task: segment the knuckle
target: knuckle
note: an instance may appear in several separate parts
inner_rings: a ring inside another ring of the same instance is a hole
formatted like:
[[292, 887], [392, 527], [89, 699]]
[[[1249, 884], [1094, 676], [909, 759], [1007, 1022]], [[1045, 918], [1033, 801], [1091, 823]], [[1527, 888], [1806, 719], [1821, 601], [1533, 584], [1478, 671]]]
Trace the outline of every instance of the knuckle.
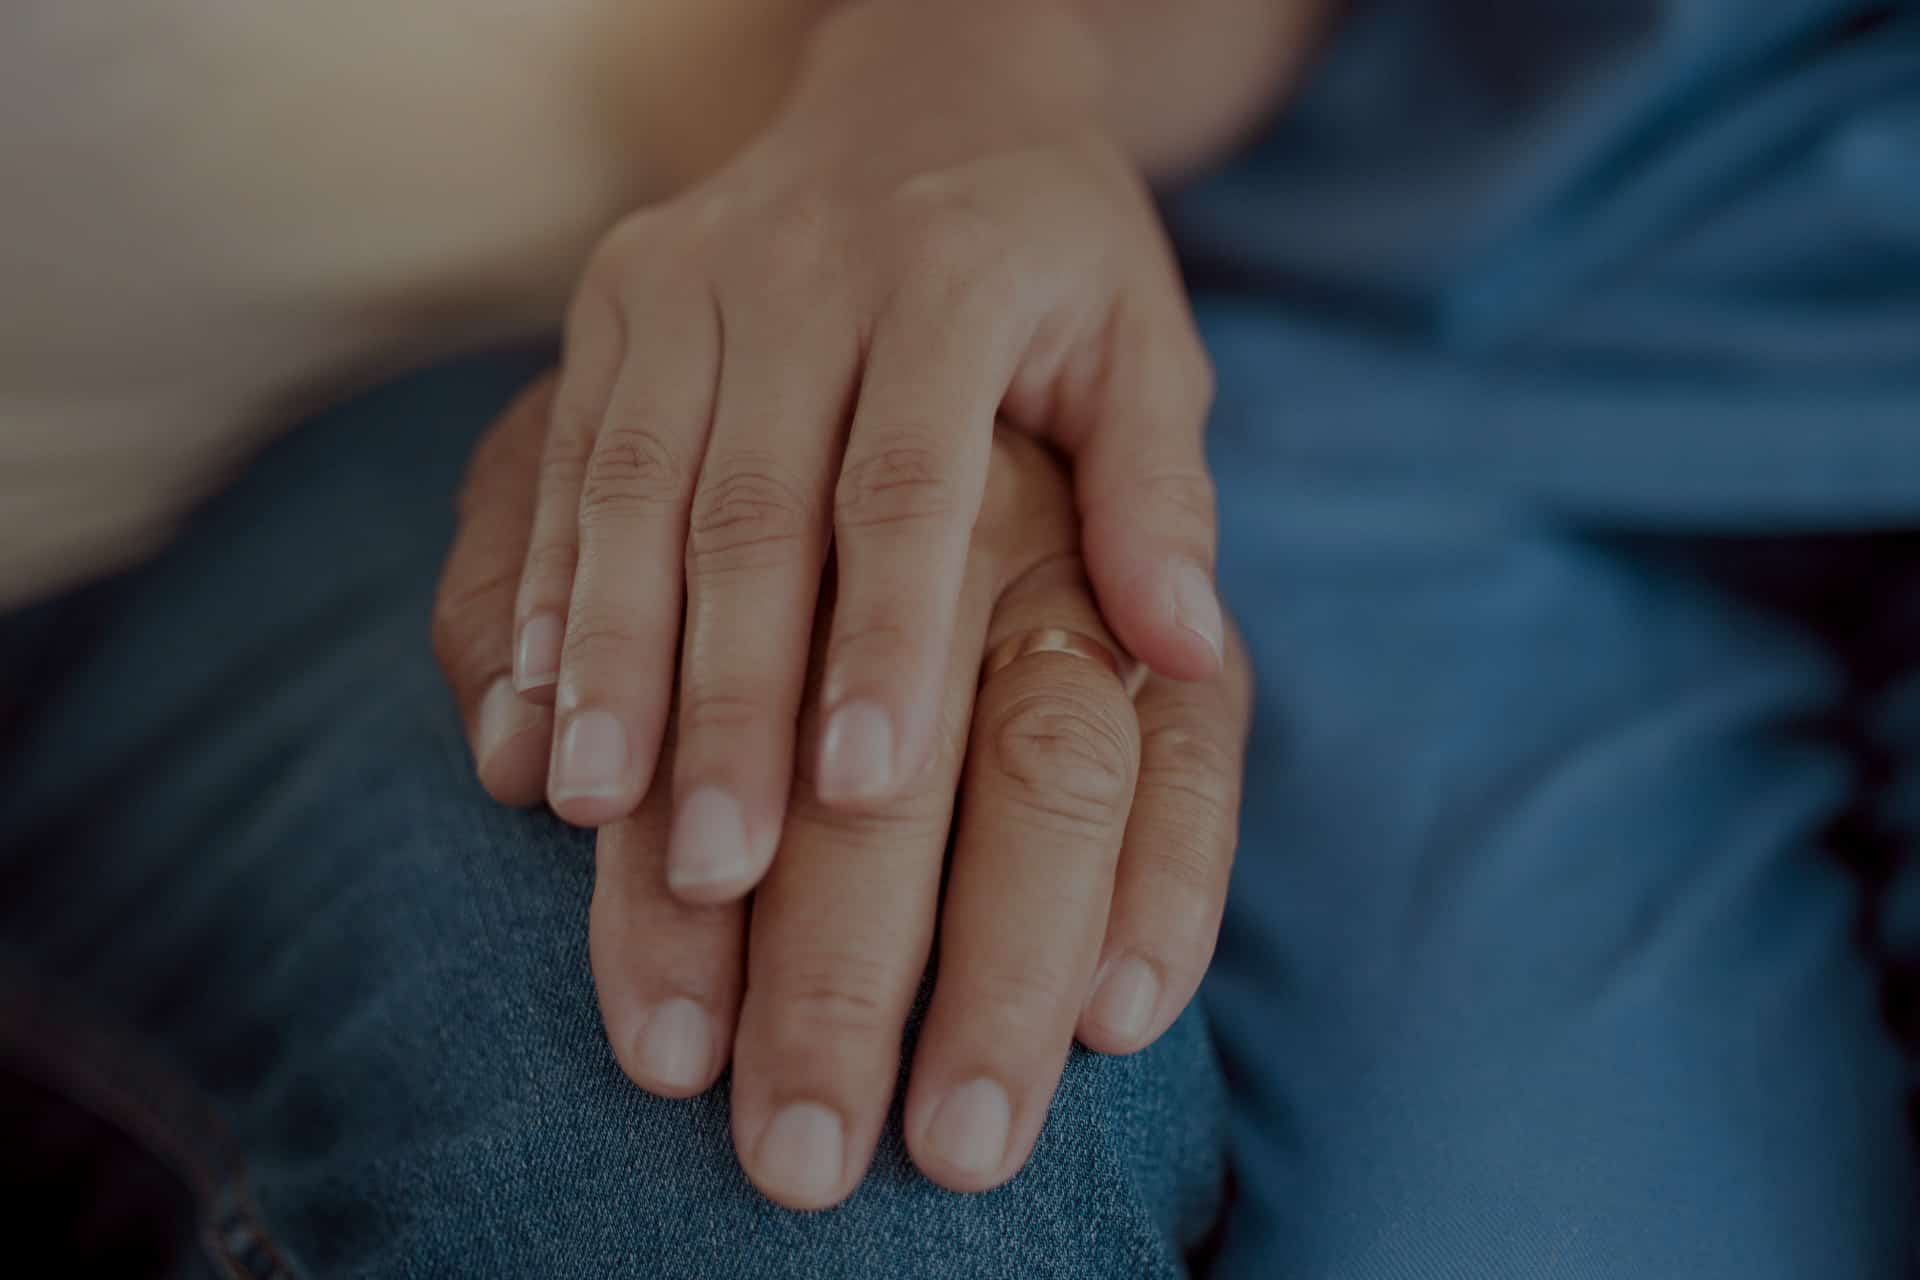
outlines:
[[580, 497], [580, 515], [583, 524], [608, 517], [677, 504], [686, 483], [687, 468], [673, 447], [658, 431], [634, 424], [622, 424], [604, 429], [588, 465]]
[[527, 552], [525, 577], [529, 583], [557, 588], [554, 594], [564, 595], [565, 586], [570, 583], [578, 564], [578, 548], [569, 528], [567, 536], [544, 539], [530, 546]]
[[435, 599], [431, 627], [436, 638], [445, 633], [461, 633], [483, 629], [486, 624], [499, 621], [510, 614], [512, 601], [518, 588], [519, 573], [510, 565], [480, 577], [456, 582], [451, 574], [443, 579]]
[[[881, 529], [940, 521], [953, 517], [957, 505], [952, 484], [936, 451], [919, 442], [902, 439], [845, 462], [835, 494], [835, 526], [840, 530]], [[924, 439], [918, 432], [908, 434]]]
[[1075, 1008], [1073, 975], [1066, 966], [1057, 962], [1035, 961], [1015, 967], [998, 967], [967, 975], [964, 979], [964, 1005], [974, 1018], [994, 1029], [994, 1042], [1025, 1041], [1054, 1034]]
[[1148, 784], [1189, 796], [1215, 810], [1224, 808], [1237, 784], [1238, 753], [1227, 746], [1216, 733], [1193, 724], [1175, 722], [1145, 730], [1142, 739], [1140, 781], [1143, 786]]
[[841, 949], [800, 956], [778, 965], [778, 977], [769, 985], [770, 1007], [777, 1010], [782, 1024], [803, 1038], [871, 1038], [889, 1034], [901, 1016], [905, 985], [889, 964]]
[[1203, 469], [1171, 468], [1151, 472], [1140, 477], [1122, 501], [1130, 511], [1109, 511], [1110, 515], [1123, 519], [1135, 519], [1141, 506], [1175, 510], [1193, 525], [1212, 530], [1215, 522], [1215, 505], [1213, 484]]
[[493, 628], [509, 616], [518, 581], [518, 573], [510, 570], [459, 584], [444, 580], [436, 597], [431, 622], [431, 646], [437, 664], [447, 675], [469, 672], [476, 674], [495, 664], [505, 670], [505, 653], [489, 653], [498, 634]]
[[599, 670], [631, 663], [636, 655], [646, 652], [647, 640], [638, 630], [624, 621], [608, 617], [582, 617], [577, 614], [569, 622], [564, 639], [563, 662], [577, 672]]
[[788, 567], [803, 557], [817, 536], [814, 506], [799, 487], [767, 466], [740, 466], [702, 483], [694, 497], [688, 536], [687, 555], [689, 574], [705, 577], [751, 568]]
[[690, 693], [682, 699], [679, 709], [680, 730], [682, 741], [695, 735], [716, 734], [734, 735], [768, 729], [770, 700], [736, 692], [725, 693], [701, 691]]
[[571, 493], [579, 486], [593, 451], [597, 421], [590, 421], [584, 411], [574, 410], [577, 416], [565, 425], [559, 415], [561, 410], [556, 400], [554, 425], [541, 456], [540, 465], [541, 488], [545, 492]]
[[1223, 896], [1235, 832], [1230, 818], [1224, 823], [1185, 823], [1176, 816], [1159, 823], [1127, 854], [1137, 870], [1155, 886], [1155, 895], [1165, 907], [1177, 899], [1213, 907]]
[[1071, 824], [1108, 823], [1129, 804], [1136, 772], [1137, 732], [1118, 711], [1101, 707], [1099, 699], [1054, 689], [1017, 696], [1001, 708], [987, 727], [985, 739], [998, 772], [1018, 789], [1022, 800], [1033, 809]]
[[[877, 609], [861, 608], [857, 610], [844, 603], [839, 607], [850, 616], [835, 619], [836, 633], [831, 640], [828, 655], [828, 682], [834, 699], [840, 697], [848, 675], [859, 673], [863, 676], [881, 669], [895, 669], [911, 660], [920, 643], [920, 634], [893, 610], [890, 602]], [[842, 588], [841, 599], [846, 600], [847, 592]]]

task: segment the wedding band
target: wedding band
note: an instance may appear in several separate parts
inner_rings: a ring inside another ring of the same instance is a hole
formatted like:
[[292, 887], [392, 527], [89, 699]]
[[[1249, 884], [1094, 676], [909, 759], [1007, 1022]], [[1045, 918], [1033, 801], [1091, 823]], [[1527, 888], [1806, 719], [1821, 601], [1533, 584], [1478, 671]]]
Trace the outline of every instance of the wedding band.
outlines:
[[1092, 661], [1106, 668], [1119, 680], [1129, 699], [1136, 698], [1149, 673], [1144, 664], [1132, 659], [1123, 660], [1113, 648], [1092, 636], [1064, 628], [1038, 628], [1010, 636], [994, 647], [983, 663], [983, 680], [992, 676], [1018, 660], [1038, 653], [1063, 653]]

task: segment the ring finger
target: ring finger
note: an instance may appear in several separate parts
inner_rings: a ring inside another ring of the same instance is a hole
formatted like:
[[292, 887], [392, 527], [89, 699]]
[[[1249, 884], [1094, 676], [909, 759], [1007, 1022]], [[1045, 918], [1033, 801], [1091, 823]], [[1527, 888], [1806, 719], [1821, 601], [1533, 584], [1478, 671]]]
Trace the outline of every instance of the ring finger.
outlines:
[[1014, 1175], [1032, 1150], [1065, 1061], [1107, 924], [1115, 865], [1132, 802], [1139, 761], [1139, 730], [1112, 636], [1104, 628], [1078, 557], [1057, 558], [1030, 572], [1003, 598], [993, 621], [967, 765], [960, 820], [943, 910], [938, 978], [914, 1062], [904, 1121], [908, 1147], [919, 1167], [936, 1182], [958, 1191], [982, 1191]]

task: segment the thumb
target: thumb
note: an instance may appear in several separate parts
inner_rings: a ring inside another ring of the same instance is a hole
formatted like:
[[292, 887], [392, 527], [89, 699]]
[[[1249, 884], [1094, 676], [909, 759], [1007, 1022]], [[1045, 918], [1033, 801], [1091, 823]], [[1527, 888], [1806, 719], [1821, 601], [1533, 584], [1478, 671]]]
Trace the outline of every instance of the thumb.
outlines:
[[553, 389], [551, 374], [521, 392], [481, 439], [469, 464], [460, 498], [457, 529], [437, 591], [432, 621], [433, 652], [460, 711], [481, 783], [494, 799], [513, 806], [530, 806], [543, 799], [552, 727], [552, 711], [520, 698], [512, 684], [512, 639], [515, 599], [531, 534], [538, 477]]
[[1174, 680], [1206, 680], [1222, 670], [1225, 640], [1223, 615], [1213, 577], [1217, 539], [1214, 488], [1204, 457], [1204, 427], [1212, 396], [1212, 373], [1202, 349], [1189, 333], [1182, 342], [1141, 343], [1135, 351], [1116, 350], [1112, 368], [1129, 372], [1111, 379], [1102, 398], [1102, 416], [1084, 436], [1073, 460], [1086, 566], [1103, 613], [1118, 638], [1155, 673]]

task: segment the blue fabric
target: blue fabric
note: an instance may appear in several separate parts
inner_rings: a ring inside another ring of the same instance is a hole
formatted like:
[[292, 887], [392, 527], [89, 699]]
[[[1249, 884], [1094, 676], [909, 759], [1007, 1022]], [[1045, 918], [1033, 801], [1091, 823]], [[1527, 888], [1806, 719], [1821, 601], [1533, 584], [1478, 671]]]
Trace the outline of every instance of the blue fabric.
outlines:
[[[1879, 1280], [1919, 1266], [1910, 1064], [1898, 1034], [1920, 1026], [1920, 545], [1920, 369], [1920, 5], [1837, 0], [1375, 0], [1356, 9], [1304, 100], [1234, 167], [1167, 203], [1222, 381], [1211, 443], [1223, 499], [1223, 578], [1261, 672], [1239, 866], [1205, 1013], [1232, 1095], [1234, 1197], [1210, 1274], [1226, 1278]], [[1034, 1168], [1008, 1191], [974, 1201], [929, 1193], [891, 1143], [852, 1208], [799, 1219], [758, 1206], [731, 1169], [719, 1107], [658, 1104], [622, 1086], [596, 1035], [581, 949], [586, 871], [579, 841], [480, 800], [420, 639], [448, 488], [465, 437], [525, 365], [388, 396], [304, 436], [158, 568], [6, 629], [20, 688], [0, 809], [12, 1045], [59, 1043], [64, 1084], [188, 1147], [221, 1246], [272, 1275], [279, 1259], [308, 1274], [1166, 1275], [1213, 1206], [1219, 1082], [1195, 1021], [1139, 1062], [1075, 1059]]]
[[1920, 1192], [1900, 1030], [1920, 1031], [1920, 918], [1890, 908], [1920, 890], [1920, 544], [1907, 537], [1707, 541], [1585, 536], [1468, 506], [1305, 493], [1243, 493], [1229, 476], [1226, 582], [1261, 676], [1234, 893], [1205, 1003], [1233, 1093], [1236, 1184], [1220, 1274], [1404, 1280], [1506, 1276], [1799, 1280], [1908, 1277], [1920, 1267]]
[[1874, 526], [1920, 513], [1920, 468], [1911, 463], [1920, 384], [1920, 4], [1903, 0], [1361, 0], [1308, 90], [1237, 165], [1167, 202], [1172, 226], [1199, 286], [1200, 311], [1223, 381], [1220, 458], [1262, 491], [1307, 478], [1341, 489], [1462, 496], [1582, 518], [1715, 530]]
[[1231, 1276], [1894, 1277], [1917, 1271], [1915, 1153], [1899, 1033], [1920, 1034], [1920, 627], [1920, 550], [1897, 531], [1920, 523], [1920, 4], [1833, 0], [1375, 0], [1356, 6], [1306, 93], [1234, 167], [1166, 201], [1221, 386], [1209, 442], [1223, 507], [1223, 577], [1261, 674], [1236, 893], [1205, 1001], [1235, 1096], [1236, 1200], [1220, 1268]]
[[0, 853], [0, 1066], [80, 1099], [159, 1151], [195, 1192], [208, 1254], [194, 1274], [260, 1277], [927, 1277], [1173, 1277], [1218, 1220], [1224, 1157], [1223, 1088], [1197, 1011], [1152, 1052], [1129, 1060], [1074, 1053], [1030, 1167], [1001, 1191], [972, 1198], [939, 1191], [911, 1169], [894, 1120], [867, 1181], [846, 1206], [821, 1215], [792, 1215], [759, 1198], [737, 1169], [722, 1087], [692, 1103], [652, 1099], [620, 1075], [601, 1033], [585, 952], [592, 843], [547, 815], [500, 810], [477, 789], [455, 713], [426, 647], [428, 609], [452, 519], [451, 491], [477, 432], [550, 354], [452, 368], [387, 390], [314, 424], [275, 450], [154, 566], [24, 617], [0, 621]]

